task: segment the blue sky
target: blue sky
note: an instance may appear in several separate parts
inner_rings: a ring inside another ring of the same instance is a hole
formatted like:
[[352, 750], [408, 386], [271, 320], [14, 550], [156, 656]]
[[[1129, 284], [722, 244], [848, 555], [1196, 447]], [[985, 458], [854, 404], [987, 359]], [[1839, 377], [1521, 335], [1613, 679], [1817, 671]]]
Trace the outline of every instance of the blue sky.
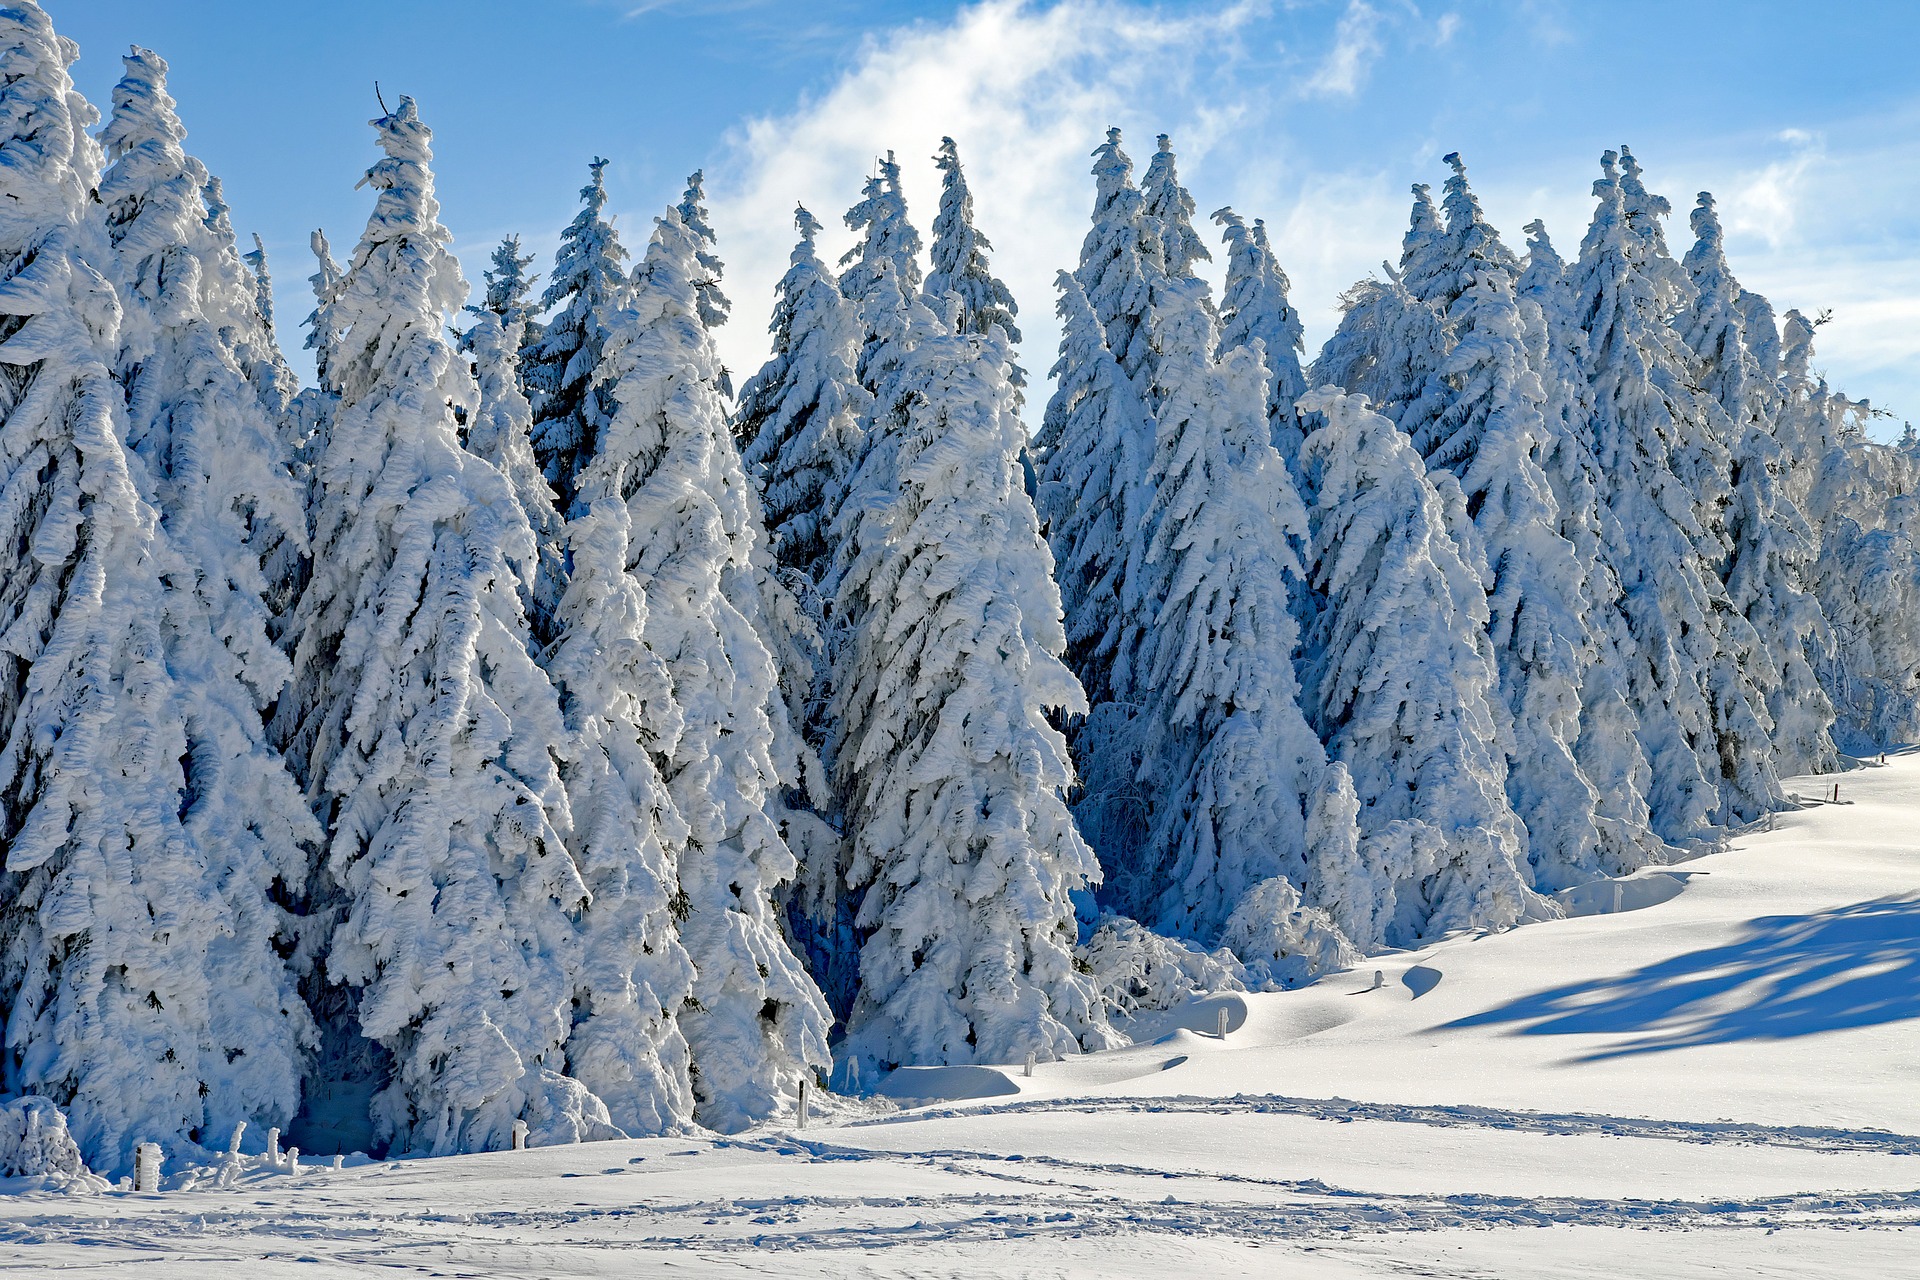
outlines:
[[1486, 0], [1216, 0], [939, 3], [747, 0], [427, 0], [299, 4], [246, 0], [43, 0], [60, 30], [80, 42], [79, 87], [104, 110], [127, 42], [146, 44], [169, 58], [191, 148], [224, 178], [239, 230], [261, 232], [273, 256], [285, 345], [306, 309], [307, 231], [322, 225], [344, 256], [371, 205], [353, 186], [372, 157], [373, 86], [415, 96], [434, 131], [442, 212], [475, 281], [494, 239], [514, 230], [547, 261], [593, 154], [609, 155], [614, 207], [634, 249], [690, 169], [705, 166], [736, 311], [724, 345], [737, 369], [758, 363], [771, 287], [784, 265], [797, 198], [834, 228], [878, 152], [899, 151], [918, 223], [930, 222], [937, 185], [929, 157], [943, 132], [957, 137], [999, 265], [1023, 305], [1029, 368], [1045, 369], [1053, 352], [1051, 275], [1075, 257], [1092, 196], [1086, 156], [1112, 122], [1143, 168], [1157, 132], [1171, 132], [1203, 216], [1224, 203], [1270, 222], [1315, 347], [1332, 327], [1339, 290], [1397, 251], [1411, 182], [1443, 180], [1442, 154], [1460, 149], [1490, 215], [1517, 248], [1525, 221], [1544, 216], [1563, 255], [1578, 250], [1600, 150], [1627, 142], [1678, 212], [1668, 235], [1679, 252], [1696, 191], [1718, 195], [1736, 273], [1785, 308], [1833, 308], [1818, 360], [1838, 384], [1906, 416], [1920, 417], [1920, 98], [1909, 71], [1920, 5], [1864, 2], [1819, 7], [1781, 2]]

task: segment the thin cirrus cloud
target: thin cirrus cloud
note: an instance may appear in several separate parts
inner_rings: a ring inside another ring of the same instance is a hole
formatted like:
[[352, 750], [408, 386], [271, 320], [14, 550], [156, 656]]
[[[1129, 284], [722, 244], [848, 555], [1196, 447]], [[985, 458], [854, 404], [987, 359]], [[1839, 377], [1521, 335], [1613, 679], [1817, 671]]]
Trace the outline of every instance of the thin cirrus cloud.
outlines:
[[[1385, 49], [1379, 34], [1383, 16], [1364, 0], [1351, 0], [1336, 27], [1334, 45], [1316, 70], [1303, 84], [1304, 93], [1315, 96], [1353, 97], [1364, 86], [1369, 70]], [[1456, 16], [1450, 24], [1443, 18], [1440, 31], [1442, 42], [1449, 40], [1459, 24]]]

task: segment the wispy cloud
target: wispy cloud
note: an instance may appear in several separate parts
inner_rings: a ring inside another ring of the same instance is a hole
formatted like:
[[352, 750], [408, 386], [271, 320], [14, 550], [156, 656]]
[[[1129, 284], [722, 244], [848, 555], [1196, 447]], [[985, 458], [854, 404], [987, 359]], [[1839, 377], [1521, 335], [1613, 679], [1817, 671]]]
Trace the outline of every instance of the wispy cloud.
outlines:
[[1352, 97], [1357, 93], [1383, 48], [1379, 35], [1382, 19], [1380, 13], [1364, 0], [1349, 0], [1348, 7], [1337, 25], [1334, 45], [1312, 76], [1303, 84], [1303, 91], [1312, 96]]
[[1731, 231], [1760, 235], [1771, 248], [1778, 249], [1791, 238], [1808, 190], [1808, 177], [1825, 157], [1825, 140], [1820, 134], [1797, 128], [1781, 131], [1776, 140], [1788, 148], [1788, 155], [1769, 163], [1740, 182], [1727, 202], [1727, 220]]

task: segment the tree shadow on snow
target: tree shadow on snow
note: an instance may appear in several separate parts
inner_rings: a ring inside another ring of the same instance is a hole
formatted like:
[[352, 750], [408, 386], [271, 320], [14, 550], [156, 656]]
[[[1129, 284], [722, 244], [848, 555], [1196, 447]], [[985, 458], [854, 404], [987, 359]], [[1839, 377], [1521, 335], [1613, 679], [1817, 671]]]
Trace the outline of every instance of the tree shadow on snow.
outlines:
[[1615, 978], [1568, 985], [1519, 998], [1503, 1006], [1446, 1024], [1449, 1029], [1523, 1022], [1522, 1034], [1624, 1034], [1635, 1038], [1579, 1059], [1594, 1061], [1709, 1044], [1783, 1039], [1920, 1017], [1920, 896], [1870, 901], [1811, 915], [1755, 919], [1740, 940], [1656, 963]]

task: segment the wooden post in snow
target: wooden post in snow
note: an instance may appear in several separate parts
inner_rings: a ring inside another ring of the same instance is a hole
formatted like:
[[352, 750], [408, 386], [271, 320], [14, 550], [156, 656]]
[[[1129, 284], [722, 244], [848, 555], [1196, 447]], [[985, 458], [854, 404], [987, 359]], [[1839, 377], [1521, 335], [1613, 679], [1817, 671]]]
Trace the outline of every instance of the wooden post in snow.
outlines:
[[523, 1119], [516, 1119], [513, 1125], [511, 1143], [513, 1150], [518, 1151], [527, 1149], [529, 1128], [527, 1122]]
[[808, 1120], [809, 1098], [809, 1082], [804, 1078], [800, 1081], [797, 1105], [797, 1128], [805, 1128]]
[[1037, 1058], [1037, 1054], [1030, 1050], [1025, 1057], [1023, 1076], [1030, 1078], [1034, 1075]]
[[1217, 1018], [1216, 1022], [1218, 1038], [1224, 1040], [1228, 1033], [1229, 1014], [1226, 1006], [1222, 1005], [1217, 1011]]
[[280, 1144], [280, 1138], [281, 1130], [277, 1127], [270, 1127], [268, 1133], [268, 1142], [267, 1157], [274, 1168], [280, 1167], [282, 1160], [282, 1154]]

